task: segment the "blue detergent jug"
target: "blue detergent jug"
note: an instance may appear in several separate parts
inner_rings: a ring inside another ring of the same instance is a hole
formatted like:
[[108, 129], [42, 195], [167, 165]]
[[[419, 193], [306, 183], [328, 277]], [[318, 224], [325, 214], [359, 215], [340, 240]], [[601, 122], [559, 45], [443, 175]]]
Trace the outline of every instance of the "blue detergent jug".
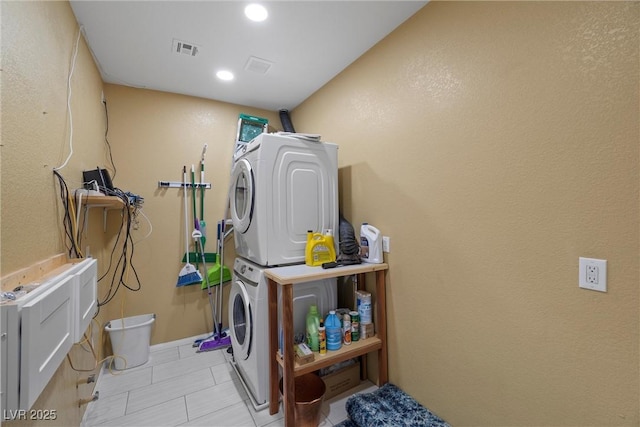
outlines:
[[342, 343], [342, 324], [335, 312], [335, 310], [331, 310], [326, 318], [324, 323], [326, 335], [326, 342], [327, 350], [331, 351], [340, 350]]

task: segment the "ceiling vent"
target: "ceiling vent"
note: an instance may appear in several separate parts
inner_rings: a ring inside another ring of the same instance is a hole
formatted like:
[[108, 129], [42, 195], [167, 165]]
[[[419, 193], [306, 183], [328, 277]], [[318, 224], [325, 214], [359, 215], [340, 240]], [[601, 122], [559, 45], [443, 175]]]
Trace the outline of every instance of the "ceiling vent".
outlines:
[[187, 55], [192, 57], [197, 55], [199, 51], [199, 47], [195, 44], [174, 39], [173, 40], [173, 47], [172, 49], [174, 53]]
[[266, 74], [270, 68], [274, 64], [267, 60], [258, 58], [253, 56], [250, 56], [245, 65], [244, 69], [258, 74]]

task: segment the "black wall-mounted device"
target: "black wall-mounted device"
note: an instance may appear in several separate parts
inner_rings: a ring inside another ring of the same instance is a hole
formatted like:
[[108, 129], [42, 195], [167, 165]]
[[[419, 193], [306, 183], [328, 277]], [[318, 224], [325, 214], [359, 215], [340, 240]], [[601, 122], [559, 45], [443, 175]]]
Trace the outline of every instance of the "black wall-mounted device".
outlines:
[[112, 181], [109, 172], [105, 169], [98, 168], [87, 171], [83, 171], [83, 184], [85, 189], [95, 189], [93, 182], [96, 181], [99, 191], [106, 194], [112, 192], [114, 189]]

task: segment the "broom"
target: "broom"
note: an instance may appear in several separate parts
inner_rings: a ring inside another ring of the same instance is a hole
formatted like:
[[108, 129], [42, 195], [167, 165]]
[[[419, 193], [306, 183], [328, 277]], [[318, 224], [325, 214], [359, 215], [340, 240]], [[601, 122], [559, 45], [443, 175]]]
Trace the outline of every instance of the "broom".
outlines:
[[189, 261], [189, 236], [187, 194], [187, 177], [186, 166], [183, 166], [183, 181], [184, 193], [185, 227], [186, 262], [186, 265], [181, 270], [178, 278], [177, 287], [201, 283], [203, 279], [200, 273]]

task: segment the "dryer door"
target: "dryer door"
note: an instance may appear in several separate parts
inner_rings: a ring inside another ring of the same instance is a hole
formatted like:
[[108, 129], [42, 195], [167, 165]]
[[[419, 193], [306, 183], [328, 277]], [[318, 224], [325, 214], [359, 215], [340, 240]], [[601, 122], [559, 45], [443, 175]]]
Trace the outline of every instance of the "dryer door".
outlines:
[[245, 360], [249, 357], [251, 351], [252, 333], [252, 322], [253, 316], [251, 310], [252, 308], [246, 286], [240, 279], [236, 279], [233, 283], [230, 292], [229, 299], [230, 307], [229, 317], [234, 357], [238, 359]]
[[230, 206], [231, 216], [233, 223], [234, 231], [242, 233], [246, 232], [250, 225], [253, 213], [254, 197], [254, 178], [250, 162], [243, 158], [239, 160], [234, 164], [231, 177]]

